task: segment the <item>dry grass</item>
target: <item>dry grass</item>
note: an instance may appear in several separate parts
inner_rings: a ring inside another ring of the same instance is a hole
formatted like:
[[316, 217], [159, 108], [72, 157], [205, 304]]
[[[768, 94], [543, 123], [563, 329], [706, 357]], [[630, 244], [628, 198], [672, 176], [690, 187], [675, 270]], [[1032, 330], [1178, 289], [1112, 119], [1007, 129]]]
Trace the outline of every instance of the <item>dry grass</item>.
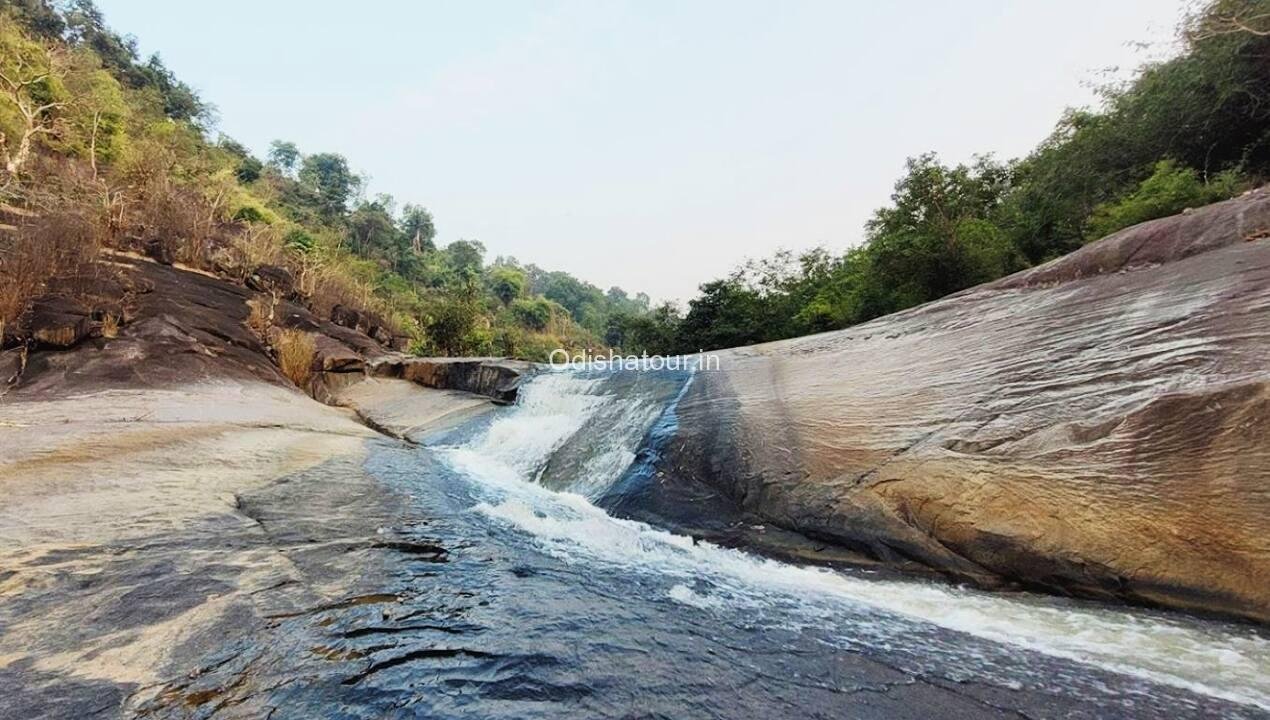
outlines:
[[280, 332], [275, 343], [278, 359], [278, 364], [283, 374], [301, 388], [306, 387], [312, 375], [316, 351], [314, 339], [310, 333], [293, 329], [287, 329]]
[[109, 313], [103, 316], [101, 331], [102, 337], [109, 339], [117, 337], [119, 330], [119, 319], [113, 314]]
[[239, 229], [228, 240], [212, 250], [206, 264], [220, 274], [240, 283], [244, 282], [254, 269], [262, 265], [277, 265], [285, 267], [297, 274], [296, 263], [283, 246], [279, 228], [256, 224]]
[[264, 295], [251, 298], [247, 301], [249, 312], [247, 324], [260, 338], [265, 339], [274, 322], [276, 304], [274, 298]]
[[90, 279], [97, 271], [95, 260], [101, 243], [104, 219], [90, 212], [72, 209], [59, 209], [32, 219], [12, 232], [0, 236], [0, 323], [10, 328], [20, 328], [19, 321], [31, 300], [40, 294], [53, 277]]
[[[373, 285], [335, 251], [314, 250], [304, 254], [285, 247], [285, 226], [230, 222], [225, 216], [228, 199], [214, 187], [203, 187], [172, 181], [176, 159], [168, 147], [146, 147], [119, 173], [97, 176], [86, 163], [63, 157], [41, 155], [32, 159], [31, 181], [1, 194], [0, 201], [30, 214], [25, 218], [0, 217], [0, 224], [17, 225], [16, 231], [0, 231], [0, 327], [7, 327], [11, 341], [23, 332], [21, 320], [30, 303], [56, 279], [59, 292], [80, 293], [78, 287], [67, 288], [66, 278], [86, 279], [84, 294], [92, 294], [92, 279], [103, 272], [96, 260], [99, 248], [110, 247], [148, 252], [154, 242], [176, 261], [241, 283], [260, 265], [280, 265], [293, 272], [298, 290], [318, 317], [329, 318], [333, 307], [340, 304], [367, 313], [374, 322], [399, 334], [401, 321], [386, 302], [376, 295]], [[248, 324], [264, 338], [274, 323], [273, 307], [253, 304]]]

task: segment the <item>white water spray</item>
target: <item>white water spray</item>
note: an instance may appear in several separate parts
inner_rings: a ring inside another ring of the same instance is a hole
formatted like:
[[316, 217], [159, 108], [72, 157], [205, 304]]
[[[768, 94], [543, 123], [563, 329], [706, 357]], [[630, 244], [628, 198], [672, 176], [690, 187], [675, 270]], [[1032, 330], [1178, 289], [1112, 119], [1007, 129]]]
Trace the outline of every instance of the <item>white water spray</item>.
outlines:
[[552, 454], [600, 415], [608, 420], [595, 431], [610, 433], [603, 452], [585, 467], [591, 475], [574, 483], [590, 495], [618, 478], [659, 413], [640, 398], [598, 395], [601, 381], [554, 372], [534, 380], [523, 389], [520, 404], [469, 445], [439, 450], [454, 467], [475, 481], [483, 499], [474, 510], [527, 533], [541, 551], [572, 563], [587, 563], [620, 572], [651, 574], [666, 579], [668, 599], [703, 612], [736, 613], [786, 627], [842, 627], [844, 645], [861, 642], [884, 643], [912, 630], [912, 620], [1224, 699], [1270, 710], [1270, 644], [1253, 629], [1025, 595], [990, 594], [935, 583], [870, 580], [821, 568], [804, 567], [762, 558], [662, 531], [642, 523], [611, 517], [579, 493], [551, 491], [536, 482]]

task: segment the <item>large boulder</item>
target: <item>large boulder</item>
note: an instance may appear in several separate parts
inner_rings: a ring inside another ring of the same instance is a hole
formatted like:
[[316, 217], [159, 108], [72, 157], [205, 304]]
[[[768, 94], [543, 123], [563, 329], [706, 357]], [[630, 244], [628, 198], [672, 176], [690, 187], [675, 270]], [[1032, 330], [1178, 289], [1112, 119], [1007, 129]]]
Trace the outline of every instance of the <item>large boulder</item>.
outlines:
[[36, 299], [32, 304], [27, 325], [31, 337], [39, 347], [58, 349], [63, 349], [72, 347], [88, 336], [92, 328], [92, 308], [78, 300], [59, 295], [45, 295]]
[[446, 358], [390, 357], [371, 365], [372, 374], [382, 377], [392, 377], [405, 379], [426, 387], [445, 390], [457, 390], [487, 396], [500, 403], [510, 403], [515, 400], [521, 381], [535, 369], [532, 363], [501, 358]]
[[291, 272], [283, 267], [275, 265], [260, 265], [246, 278], [246, 285], [251, 289], [280, 298], [285, 298], [291, 296], [294, 290], [294, 278]]
[[962, 579], [990, 585], [1004, 580], [1054, 591], [1213, 611], [1270, 622], [1270, 244], [1270, 193], [1260, 192], [1192, 212], [1129, 228], [1057, 261], [926, 305], [845, 330], [724, 352], [719, 370], [699, 372], [678, 408], [678, 435], [668, 445], [665, 471], [710, 481], [768, 521], [887, 560], [920, 562]]
[[362, 356], [340, 342], [324, 335], [314, 335], [315, 353], [314, 370], [339, 373], [364, 371], [365, 362]]
[[359, 332], [366, 333], [370, 328], [370, 318], [364, 313], [353, 308], [343, 305], [335, 305], [331, 311], [331, 321], [336, 324]]

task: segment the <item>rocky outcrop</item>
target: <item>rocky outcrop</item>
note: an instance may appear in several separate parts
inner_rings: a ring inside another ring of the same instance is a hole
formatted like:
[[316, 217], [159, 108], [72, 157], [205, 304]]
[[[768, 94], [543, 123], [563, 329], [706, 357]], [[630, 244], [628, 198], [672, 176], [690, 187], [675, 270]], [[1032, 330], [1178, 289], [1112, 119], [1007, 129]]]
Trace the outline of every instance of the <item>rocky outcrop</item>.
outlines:
[[[532, 365], [498, 358], [410, 358], [384, 344], [397, 344], [392, 334], [358, 311], [337, 306], [330, 322], [319, 317], [299, 303], [286, 300], [293, 290], [285, 269], [260, 265], [243, 286], [209, 275], [116, 252], [101, 266], [109, 270], [89, 278], [61, 278], [54, 282], [23, 320], [23, 334], [32, 339], [31, 347], [5, 349], [0, 368], [0, 393], [11, 393], [14, 399], [43, 397], [108, 388], [167, 388], [205, 381], [258, 381], [292, 388], [293, 384], [278, 371], [271, 352], [284, 328], [310, 333], [314, 342], [313, 376], [302, 390], [321, 402], [343, 406], [348, 389], [372, 376], [408, 380], [423, 388], [469, 393], [503, 403], [514, 400], [520, 378]], [[272, 308], [271, 327], [260, 332], [249, 327], [252, 301]], [[434, 402], [423, 402], [417, 413], [430, 417]], [[108, 318], [118, 331], [102, 336]]]
[[245, 283], [248, 288], [261, 292], [284, 298], [292, 295], [294, 290], [294, 278], [291, 272], [284, 267], [273, 265], [260, 265], [247, 278]]
[[[117, 337], [79, 337], [76, 342], [59, 344], [54, 348], [39, 347], [30, 354], [26, 368], [10, 392], [10, 396], [43, 398], [104, 389], [172, 387], [209, 380], [248, 380], [290, 386], [271, 360], [268, 348], [248, 325], [250, 290], [214, 277], [117, 253], [105, 261], [114, 271], [112, 278], [100, 281], [101, 288], [116, 282], [122, 289], [123, 316]], [[75, 292], [78, 304], [88, 297], [92, 308], [108, 308], [103, 299]]]
[[403, 358], [399, 357], [375, 363], [371, 370], [376, 376], [406, 379], [425, 387], [446, 390], [457, 390], [487, 396], [501, 403], [509, 403], [515, 400], [520, 383], [536, 366], [532, 363], [501, 358]]
[[38, 297], [32, 304], [29, 322], [31, 338], [40, 346], [55, 348], [65, 348], [72, 347], [88, 336], [92, 326], [91, 319], [91, 308], [71, 298], [53, 295]]
[[1270, 622], [1270, 241], [1270, 192], [1263, 192], [1127, 229], [1056, 261], [924, 306], [846, 330], [724, 352], [719, 371], [700, 372], [678, 408], [679, 426], [666, 469], [710, 481], [771, 522], [890, 561], [914, 561], [984, 586], [1012, 582], [1053, 591], [1210, 611]]
[[368, 378], [338, 391], [333, 398], [334, 403], [354, 410], [363, 423], [381, 433], [412, 442], [422, 442], [429, 434], [450, 428], [463, 421], [490, 410], [494, 406], [487, 397], [467, 392], [427, 388], [405, 379], [389, 378]]

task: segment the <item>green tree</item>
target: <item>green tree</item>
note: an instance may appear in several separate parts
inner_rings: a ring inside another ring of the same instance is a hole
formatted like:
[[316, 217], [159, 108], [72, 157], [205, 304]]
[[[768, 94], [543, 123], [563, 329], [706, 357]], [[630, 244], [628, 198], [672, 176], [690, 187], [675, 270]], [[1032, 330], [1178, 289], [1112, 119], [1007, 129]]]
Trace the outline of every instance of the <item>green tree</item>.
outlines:
[[303, 157], [298, 175], [299, 183], [315, 195], [319, 212], [329, 221], [343, 216], [347, 211], [348, 203], [360, 185], [360, 178], [350, 170], [347, 160], [341, 155], [333, 153], [320, 153]]
[[427, 209], [421, 206], [407, 203], [403, 209], [400, 224], [401, 231], [409, 240], [413, 252], [419, 254], [434, 251], [435, 247], [434, 241], [436, 233], [433, 217]]
[[447, 268], [455, 279], [461, 283], [469, 283], [480, 276], [483, 265], [485, 248], [479, 241], [471, 240], [457, 240], [444, 247], [443, 252]]
[[397, 269], [408, 247], [390, 213], [382, 201], [377, 200], [360, 204], [348, 217], [348, 223], [351, 245], [354, 251], [363, 257], [381, 261], [386, 268]]
[[524, 327], [537, 331], [543, 331], [547, 329], [552, 319], [552, 303], [540, 297], [535, 299], [516, 299], [510, 305], [510, 309], [517, 322]]
[[492, 293], [504, 306], [508, 306], [514, 300], [522, 295], [525, 291], [527, 283], [524, 273], [514, 268], [502, 266], [492, 268], [489, 273], [489, 282]]
[[268, 164], [284, 175], [290, 177], [296, 170], [302, 157], [298, 148], [294, 143], [280, 140], [275, 140], [271, 142], [268, 154]]
[[1134, 224], [1178, 213], [1187, 208], [1197, 207], [1232, 196], [1241, 186], [1240, 178], [1233, 172], [1220, 173], [1206, 184], [1194, 169], [1179, 166], [1170, 158], [1156, 164], [1154, 172], [1130, 194], [1114, 202], [1100, 204], [1095, 208], [1088, 221], [1088, 237], [1099, 238]]
[[65, 126], [65, 116], [72, 99], [64, 83], [69, 63], [68, 55], [63, 49], [30, 39], [8, 15], [0, 15], [0, 155], [3, 159], [5, 172], [11, 177], [18, 175], [23, 169], [40, 139], [57, 136]]

